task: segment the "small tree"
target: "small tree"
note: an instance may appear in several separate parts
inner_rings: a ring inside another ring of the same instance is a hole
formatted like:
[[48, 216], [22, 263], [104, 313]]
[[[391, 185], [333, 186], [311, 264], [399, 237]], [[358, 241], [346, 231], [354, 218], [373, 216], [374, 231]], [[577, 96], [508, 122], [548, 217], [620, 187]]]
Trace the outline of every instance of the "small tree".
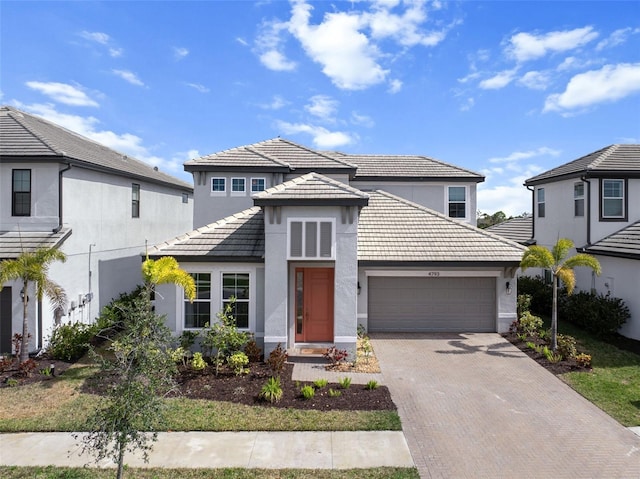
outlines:
[[40, 301], [45, 294], [52, 302], [53, 310], [65, 308], [67, 299], [64, 289], [48, 277], [49, 267], [55, 261], [66, 262], [66, 255], [56, 248], [39, 248], [33, 251], [24, 252], [17, 258], [4, 261], [0, 263], [0, 291], [6, 282], [14, 280], [22, 281], [23, 324], [22, 329], [22, 340], [19, 359], [21, 363], [27, 360], [29, 354], [28, 307], [30, 283], [35, 283], [36, 299]]
[[567, 294], [571, 295], [575, 287], [575, 275], [573, 268], [580, 266], [589, 267], [599, 275], [601, 272], [601, 266], [596, 258], [588, 254], [582, 253], [566, 258], [568, 253], [574, 245], [572, 240], [564, 238], [560, 238], [554, 246], [551, 251], [543, 246], [535, 245], [531, 246], [524, 254], [520, 265], [523, 271], [530, 267], [537, 267], [551, 270], [553, 281], [552, 319], [551, 326], [551, 349], [555, 352], [557, 348], [557, 339], [558, 293], [559, 282], [561, 279], [567, 290]]
[[142, 268], [144, 283], [141, 293], [125, 313], [124, 329], [108, 348], [113, 357], [109, 359], [94, 354], [101, 366], [102, 373], [113, 381], [105, 403], [90, 416], [87, 422], [88, 433], [83, 437], [83, 450], [96, 451], [97, 461], [110, 456], [117, 464], [117, 478], [122, 479], [124, 470], [124, 455], [126, 451], [141, 450], [146, 462], [153, 443], [157, 438], [157, 432], [164, 420], [164, 402], [161, 397], [173, 389], [176, 366], [169, 353], [172, 339], [171, 331], [166, 327], [164, 318], [153, 313], [150, 298], [157, 284], [174, 283], [184, 287], [186, 296], [192, 301], [195, 295], [195, 284], [192, 276], [180, 269], [176, 260], [169, 256], [156, 261], [147, 259]]

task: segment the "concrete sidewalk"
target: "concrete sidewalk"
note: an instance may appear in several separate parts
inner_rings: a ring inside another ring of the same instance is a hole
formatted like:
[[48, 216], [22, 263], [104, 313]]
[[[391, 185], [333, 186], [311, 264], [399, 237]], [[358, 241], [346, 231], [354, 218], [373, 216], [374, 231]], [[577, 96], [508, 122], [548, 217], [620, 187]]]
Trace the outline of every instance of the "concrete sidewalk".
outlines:
[[[281, 469], [293, 468], [316, 469], [341, 469], [383, 467], [415, 467], [402, 431], [335, 431], [331, 432], [178, 432], [160, 433], [149, 458], [149, 464], [143, 461], [140, 454], [127, 454], [125, 462], [131, 467], [194, 468], [222, 468], [231, 467]], [[80, 435], [78, 440], [74, 439], [72, 433], [0, 433], [0, 465], [13, 466], [49, 466], [81, 467], [85, 465], [100, 467], [115, 467], [109, 459], [96, 464], [92, 455], [81, 455]]]

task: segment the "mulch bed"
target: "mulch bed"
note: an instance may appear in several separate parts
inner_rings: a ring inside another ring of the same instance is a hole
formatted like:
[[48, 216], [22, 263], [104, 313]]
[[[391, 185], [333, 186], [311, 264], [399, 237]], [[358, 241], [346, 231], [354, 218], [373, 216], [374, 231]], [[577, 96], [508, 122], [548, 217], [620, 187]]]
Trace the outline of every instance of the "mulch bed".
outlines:
[[[538, 353], [527, 346], [525, 341], [520, 340], [514, 332], [501, 335], [506, 339], [525, 353], [539, 364], [555, 375], [559, 375], [573, 371], [588, 372], [592, 370], [590, 367], [585, 367], [577, 363], [574, 358], [564, 359], [555, 363], [548, 361], [544, 355]], [[534, 342], [537, 345], [542, 345], [546, 344], [538, 338], [528, 338], [528, 341]]]
[[[18, 386], [51, 380], [53, 376], [44, 374], [45, 369], [53, 367], [55, 376], [58, 376], [68, 369], [74, 363], [57, 360], [54, 360], [45, 355], [31, 359], [35, 362], [36, 367], [31, 372], [28, 376], [24, 376], [18, 369], [19, 362], [15, 360], [7, 367], [0, 372], [0, 388]], [[11, 386], [10, 378], [18, 382], [15, 386]]]

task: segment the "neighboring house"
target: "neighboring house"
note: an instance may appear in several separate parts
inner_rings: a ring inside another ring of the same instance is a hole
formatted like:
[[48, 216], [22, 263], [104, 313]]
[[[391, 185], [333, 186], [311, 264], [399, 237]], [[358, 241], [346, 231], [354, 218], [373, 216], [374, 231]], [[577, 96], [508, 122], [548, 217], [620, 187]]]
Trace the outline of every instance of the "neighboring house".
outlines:
[[602, 273], [599, 277], [586, 268], [576, 268], [577, 289], [587, 291], [594, 290], [600, 293], [622, 298], [630, 309], [633, 318], [621, 328], [620, 333], [628, 337], [640, 340], [640, 238], [638, 232], [640, 217], [640, 144], [615, 144], [528, 179], [524, 185], [532, 191], [534, 216], [532, 238], [538, 244], [551, 248], [559, 238], [565, 237], [573, 240], [578, 251], [582, 251], [595, 255], [602, 265]]
[[486, 231], [496, 234], [526, 246], [532, 244], [533, 228], [533, 220], [532, 216], [524, 216], [510, 219], [486, 228]]
[[[0, 260], [15, 258], [23, 252], [42, 246], [58, 246], [67, 256], [67, 263], [53, 263], [49, 276], [65, 289], [70, 303], [64, 311], [53, 312], [46, 299], [40, 304], [36, 301], [29, 301], [31, 348], [36, 349], [44, 345], [53, 325], [60, 321], [76, 321], [91, 322], [105, 305], [120, 294], [131, 291], [140, 281], [141, 254], [147, 243], [151, 245], [193, 227], [193, 187], [140, 161], [117, 152], [41, 118], [10, 107], [0, 107]], [[0, 352], [11, 352], [11, 335], [22, 330], [21, 283], [5, 284], [0, 294]], [[29, 291], [27, 296], [34, 297], [35, 292]]]
[[505, 332], [516, 317], [515, 275], [525, 247], [472, 226], [476, 204], [476, 184], [484, 179], [472, 172], [421, 156], [379, 156], [318, 152], [280, 138], [188, 161], [184, 169], [193, 172], [195, 183], [194, 231], [157, 245], [149, 251], [150, 257], [174, 256], [196, 279], [197, 297], [193, 303], [186, 302], [180, 288], [162, 286], [155, 307], [175, 332], [203, 328], [234, 296], [236, 300], [235, 313], [239, 328], [253, 332], [267, 354], [280, 343], [290, 350], [307, 345], [331, 345], [354, 352], [358, 323], [371, 332]]

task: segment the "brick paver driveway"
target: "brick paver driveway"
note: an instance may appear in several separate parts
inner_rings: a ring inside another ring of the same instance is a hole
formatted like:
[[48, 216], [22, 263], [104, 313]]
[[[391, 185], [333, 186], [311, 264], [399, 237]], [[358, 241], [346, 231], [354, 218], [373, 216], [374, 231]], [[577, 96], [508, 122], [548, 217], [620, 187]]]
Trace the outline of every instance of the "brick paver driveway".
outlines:
[[640, 479], [640, 438], [593, 405], [497, 334], [412, 334], [408, 335], [372, 334], [372, 343], [387, 385], [399, 410], [405, 435], [415, 462], [423, 478], [623, 478]]

